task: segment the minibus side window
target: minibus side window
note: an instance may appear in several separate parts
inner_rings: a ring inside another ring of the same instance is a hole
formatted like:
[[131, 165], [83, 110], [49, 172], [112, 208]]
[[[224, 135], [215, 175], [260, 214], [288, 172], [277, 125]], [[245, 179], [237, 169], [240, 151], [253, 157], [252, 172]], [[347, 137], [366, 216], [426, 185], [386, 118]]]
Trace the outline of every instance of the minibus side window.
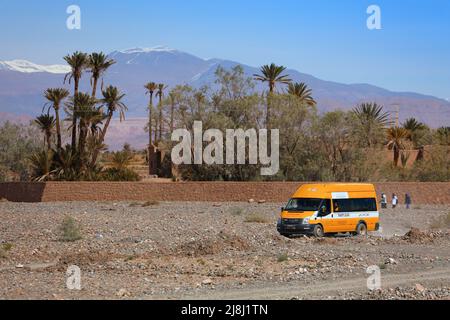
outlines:
[[339, 212], [368, 212], [377, 211], [376, 199], [366, 198], [368, 199], [337, 199], [333, 200], [335, 211], [336, 212], [336, 208], [337, 206]]
[[321, 207], [319, 213], [321, 217], [326, 216], [330, 214], [331, 214], [331, 200], [329, 199], [324, 199], [321, 204]]

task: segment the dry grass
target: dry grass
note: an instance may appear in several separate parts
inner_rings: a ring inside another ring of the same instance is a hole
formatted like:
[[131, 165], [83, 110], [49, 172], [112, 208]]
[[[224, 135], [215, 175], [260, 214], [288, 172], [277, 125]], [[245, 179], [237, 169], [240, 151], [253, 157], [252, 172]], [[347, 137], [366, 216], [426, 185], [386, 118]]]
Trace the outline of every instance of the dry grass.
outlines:
[[160, 203], [158, 201], [152, 200], [150, 201], [148, 201], [142, 204], [142, 208], [143, 207], [158, 206]]
[[431, 226], [429, 226], [433, 229], [443, 229], [450, 228], [450, 213], [448, 213], [448, 214], [435, 219], [431, 222]]
[[255, 213], [247, 216], [245, 220], [246, 223], [267, 223], [269, 222], [267, 218], [264, 216], [260, 214]]
[[74, 218], [68, 216], [66, 217], [65, 217], [60, 227], [60, 241], [67, 242], [74, 242], [82, 239], [81, 230], [81, 228], [79, 224]]
[[160, 204], [159, 202], [154, 200], [150, 200], [143, 203], [141, 202], [133, 202], [128, 206], [133, 207], [144, 207], [142, 208], [153, 206], [158, 206]]
[[12, 250], [13, 245], [9, 243], [5, 243], [0, 246], [0, 259], [4, 259], [8, 257], [7, 256], [8, 252]]

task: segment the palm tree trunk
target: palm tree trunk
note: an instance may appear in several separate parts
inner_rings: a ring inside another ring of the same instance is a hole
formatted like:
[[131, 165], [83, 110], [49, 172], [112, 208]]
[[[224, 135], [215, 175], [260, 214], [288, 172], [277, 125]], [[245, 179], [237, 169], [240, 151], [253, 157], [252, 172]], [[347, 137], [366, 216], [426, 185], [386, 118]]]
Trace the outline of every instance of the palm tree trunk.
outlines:
[[394, 147], [393, 149], [394, 153], [394, 167], [397, 167], [398, 165], [399, 158], [400, 154], [399, 153], [399, 149], [398, 147]]
[[50, 152], [51, 148], [51, 132], [46, 132], [46, 137], [47, 151]]
[[58, 152], [62, 149], [62, 145], [61, 130], [60, 123], [59, 110], [59, 106], [54, 105], [56, 121], [57, 141], [57, 148]]
[[[113, 116], [113, 112], [111, 111], [109, 111], [107, 120], [103, 129], [101, 132], [99, 144], [103, 144], [104, 140], [105, 140], [106, 134], [110, 124], [111, 120]], [[99, 149], [95, 149], [93, 154], [90, 166], [93, 167], [97, 161], [100, 150]]]
[[148, 123], [149, 129], [149, 138], [148, 153], [149, 171], [149, 175], [153, 174], [152, 173], [151, 163], [150, 150], [152, 147], [152, 118], [153, 100], [153, 93], [150, 93], [150, 97], [149, 114], [149, 125]]
[[161, 94], [159, 105], [160, 103], [159, 110], [159, 141], [162, 141], [162, 137], [163, 123], [163, 110], [162, 99]]
[[87, 134], [88, 129], [86, 124], [82, 121], [80, 119], [80, 123], [79, 142], [79, 150], [81, 162], [81, 167], [83, 170], [86, 166], [85, 151], [85, 149]]
[[153, 141], [155, 142], [155, 146], [157, 144], [158, 130], [158, 121], [157, 116], [155, 116], [154, 127], [154, 137]]
[[173, 133], [174, 129], [174, 111], [175, 107], [173, 101], [171, 105], [170, 118], [170, 133]]
[[267, 101], [266, 118], [266, 128], [269, 129], [270, 129], [271, 109], [271, 104], [273, 93], [273, 89], [271, 88], [267, 97]]
[[97, 87], [98, 83], [98, 78], [94, 78], [93, 82], [92, 93], [92, 97], [95, 98], [96, 96]]
[[72, 152], [75, 153], [77, 145], [76, 146], [77, 136], [77, 120], [75, 114], [77, 110], [76, 99], [79, 89], [79, 79], [75, 78], [77, 79], [74, 79], [74, 104], [74, 113], [72, 123]]
[[152, 116], [153, 102], [153, 98], [152, 93], [150, 93], [150, 97], [149, 114], [149, 147], [151, 146], [153, 141], [152, 140], [152, 133], [153, 135], [152, 128]]

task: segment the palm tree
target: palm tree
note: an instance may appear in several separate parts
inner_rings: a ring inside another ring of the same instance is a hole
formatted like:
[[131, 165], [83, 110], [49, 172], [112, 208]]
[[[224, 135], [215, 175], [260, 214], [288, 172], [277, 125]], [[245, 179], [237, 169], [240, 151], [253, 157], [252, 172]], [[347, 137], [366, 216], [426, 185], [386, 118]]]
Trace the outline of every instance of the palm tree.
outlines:
[[[105, 137], [111, 121], [115, 112], [118, 111], [120, 120], [122, 122], [125, 118], [125, 113], [128, 109], [122, 101], [126, 94], [121, 94], [117, 87], [109, 86], [104, 90], [102, 91], [103, 97], [100, 101], [102, 105], [107, 108], [106, 122], [103, 128], [100, 133], [100, 136], [98, 142], [101, 146], [104, 143]], [[91, 166], [95, 165], [97, 160], [100, 149], [97, 148], [94, 152], [91, 163]]]
[[73, 153], [71, 146], [67, 145], [60, 150], [55, 156], [53, 160], [55, 164], [56, 169], [55, 171], [55, 175], [58, 179], [66, 181], [74, 181], [79, 178], [79, 174], [77, 169], [78, 165], [79, 158], [77, 153]]
[[[79, 85], [82, 74], [84, 70], [88, 64], [88, 56], [86, 53], [78, 52], [78, 51], [63, 58], [68, 63], [71, 68], [71, 72], [66, 75], [64, 79], [64, 84], [68, 78], [70, 84], [72, 79], [74, 82], [74, 96], [77, 96], [79, 92]], [[75, 153], [76, 150], [76, 144], [77, 122], [77, 118], [73, 116], [72, 123], [72, 148]], [[74, 105], [74, 111], [77, 109], [77, 105]]]
[[49, 151], [42, 151], [33, 153], [28, 159], [29, 160], [32, 172], [32, 179], [35, 181], [43, 181], [48, 179], [52, 173], [52, 166], [53, 154], [51, 150]]
[[174, 129], [174, 119], [175, 107], [177, 102], [178, 96], [175, 90], [172, 90], [169, 94], [170, 112], [170, 133], [173, 133]]
[[196, 107], [196, 111], [195, 111], [197, 114], [198, 115], [202, 114], [202, 107], [206, 101], [206, 95], [201, 91], [197, 91], [199, 92], [194, 93], [193, 97], [197, 105]]
[[404, 149], [404, 140], [405, 140], [409, 137], [409, 133], [406, 129], [399, 127], [392, 127], [387, 130], [387, 134], [388, 146], [389, 150], [392, 150], [394, 154], [394, 158], [393, 162], [394, 166], [398, 166], [398, 163], [400, 155], [401, 150]]
[[359, 105], [352, 111], [356, 117], [361, 127], [363, 137], [366, 141], [366, 146], [370, 148], [377, 143], [377, 133], [382, 131], [391, 124], [389, 117], [390, 116], [388, 112], [383, 112], [383, 107], [375, 103], [364, 103]]
[[288, 84], [293, 81], [290, 79], [288, 75], [281, 75], [287, 69], [283, 66], [278, 66], [273, 63], [270, 65], [265, 65], [260, 68], [261, 74], [254, 74], [255, 80], [263, 82], [268, 82], [269, 88], [269, 93], [273, 93], [275, 89], [277, 83]]
[[288, 93], [292, 95], [296, 96], [299, 98], [309, 106], [316, 106], [316, 102], [312, 96], [312, 90], [308, 88], [306, 84], [304, 83], [289, 83], [288, 89]]
[[126, 169], [132, 159], [132, 154], [126, 151], [121, 151], [113, 153], [111, 161], [112, 162], [112, 166], [117, 169], [120, 170]]
[[279, 83], [282, 84], [288, 84], [293, 81], [286, 75], [281, 74], [287, 69], [283, 66], [278, 66], [273, 63], [270, 65], [265, 65], [260, 68], [260, 74], [254, 74], [255, 80], [263, 82], [267, 82], [269, 87], [269, 100], [267, 104], [266, 117], [266, 124], [268, 128], [270, 125], [270, 96], [274, 93], [276, 85]]
[[[159, 129], [159, 141], [163, 140], [162, 139], [163, 121], [163, 104], [162, 100], [164, 95], [164, 91], [166, 88], [166, 86], [165, 85], [161, 83], [162, 84], [158, 84], [158, 90], [156, 94], [157, 97], [159, 97], [159, 103], [158, 107], [159, 113], [158, 117]], [[158, 124], [157, 123], [156, 128], [158, 128]], [[155, 133], [155, 138], [156, 136], [156, 131]]]
[[155, 92], [158, 88], [158, 86], [156, 83], [152, 82], [145, 84], [146, 94], [150, 94], [150, 100], [148, 109], [149, 111], [149, 120], [148, 124], [149, 128], [149, 147], [151, 147], [152, 143], [152, 121], [153, 101], [153, 97]]
[[52, 150], [51, 149], [51, 139], [55, 126], [55, 122], [56, 122], [54, 117], [48, 114], [41, 114], [43, 115], [37, 117], [34, 121], [38, 126], [43, 133], [44, 133], [45, 139], [48, 151]]
[[69, 108], [68, 112], [71, 119], [75, 118], [79, 120], [79, 153], [81, 160], [81, 167], [84, 168], [85, 166], [85, 146], [90, 127], [93, 123], [97, 124], [103, 120], [104, 118], [103, 112], [95, 107], [98, 101], [90, 95], [86, 93], [79, 93], [75, 96], [70, 98], [68, 106]]
[[426, 129], [426, 125], [418, 121], [414, 118], [409, 118], [402, 124], [403, 128], [407, 130], [409, 133], [408, 141], [409, 140], [414, 143], [415, 148], [416, 146], [417, 148], [419, 136], [418, 138], [418, 133], [423, 130]]
[[57, 140], [57, 151], [61, 150], [62, 144], [61, 131], [60, 120], [59, 109], [60, 111], [61, 102], [69, 96], [69, 91], [63, 88], [56, 88], [54, 89], [47, 89], [45, 93], [45, 97], [51, 104], [52, 102], [52, 106], [55, 111], [56, 122]]
[[[113, 59], [110, 59], [102, 52], [98, 53], [93, 53], [89, 55], [88, 66], [89, 70], [92, 75], [91, 77], [92, 93], [92, 97], [96, 96], [98, 81], [106, 71], [110, 67], [116, 63]], [[102, 90], [103, 88], [103, 82], [102, 84]]]
[[439, 144], [443, 145], [450, 146], [450, 127], [441, 127], [437, 130], [436, 134], [439, 142]]

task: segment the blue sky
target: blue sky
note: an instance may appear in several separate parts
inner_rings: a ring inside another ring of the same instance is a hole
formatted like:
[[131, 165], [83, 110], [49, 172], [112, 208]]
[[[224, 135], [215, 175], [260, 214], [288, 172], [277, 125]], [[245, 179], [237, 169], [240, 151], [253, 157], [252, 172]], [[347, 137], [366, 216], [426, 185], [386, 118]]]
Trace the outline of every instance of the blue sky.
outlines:
[[[20, 0], [0, 0], [0, 60], [25, 59], [41, 64], [62, 63], [62, 56], [76, 50], [109, 52], [113, 50], [134, 47], [152, 47], [158, 45], [165, 45], [206, 58], [214, 57], [233, 60], [255, 66], [275, 62], [324, 79], [347, 83], [368, 83], [399, 91], [414, 91], [450, 99], [450, 0], [369, 0], [200, 0], [129, 1], [105, 0], [42, 0], [38, 1]], [[66, 8], [72, 4], [80, 5], [82, 13], [82, 28], [79, 32], [66, 29]], [[370, 4], [380, 5], [382, 15], [382, 30], [368, 30], [366, 26], [367, 15], [366, 10]]]

